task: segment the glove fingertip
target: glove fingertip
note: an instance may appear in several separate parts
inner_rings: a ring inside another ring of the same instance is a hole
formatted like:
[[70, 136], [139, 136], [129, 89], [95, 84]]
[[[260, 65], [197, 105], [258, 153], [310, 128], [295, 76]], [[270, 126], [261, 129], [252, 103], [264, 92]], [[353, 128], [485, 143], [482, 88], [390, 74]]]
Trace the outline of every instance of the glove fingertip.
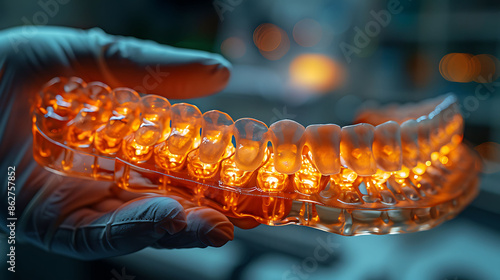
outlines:
[[225, 222], [221, 222], [215, 225], [212, 229], [205, 233], [205, 236], [208, 242], [209, 243], [205, 245], [207, 245], [215, 247], [220, 247], [224, 245], [228, 242], [234, 239], [234, 227], [231, 222], [226, 221]]

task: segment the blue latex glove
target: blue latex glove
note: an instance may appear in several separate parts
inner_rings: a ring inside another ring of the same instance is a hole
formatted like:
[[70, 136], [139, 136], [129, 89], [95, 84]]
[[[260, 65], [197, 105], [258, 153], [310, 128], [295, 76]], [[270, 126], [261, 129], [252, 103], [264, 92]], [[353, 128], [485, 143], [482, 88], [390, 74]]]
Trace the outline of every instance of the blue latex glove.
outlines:
[[33, 160], [30, 109], [30, 101], [45, 82], [55, 76], [78, 76], [87, 81], [103, 81], [113, 88], [123, 86], [161, 95], [168, 98], [189, 98], [209, 95], [224, 88], [229, 78], [229, 63], [218, 55], [199, 51], [178, 49], [132, 38], [112, 36], [96, 29], [86, 31], [59, 27], [21, 27], [0, 31], [0, 128], [1, 182], [2, 198], [0, 203], [1, 229], [6, 232], [7, 196], [7, 166], [16, 166], [16, 191], [17, 241], [22, 240], [49, 251], [81, 259], [95, 259], [131, 253], [148, 246], [163, 248], [180, 248], [221, 246], [233, 238], [233, 224], [222, 214], [212, 209], [197, 206], [180, 198], [137, 194], [125, 192], [111, 183], [63, 177], [44, 170]]

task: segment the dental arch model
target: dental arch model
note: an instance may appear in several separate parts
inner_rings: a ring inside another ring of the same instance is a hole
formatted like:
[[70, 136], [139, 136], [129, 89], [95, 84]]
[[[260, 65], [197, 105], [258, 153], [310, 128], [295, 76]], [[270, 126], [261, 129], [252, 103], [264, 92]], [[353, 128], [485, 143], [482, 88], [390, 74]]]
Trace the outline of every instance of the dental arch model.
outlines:
[[247, 217], [268, 225], [299, 224], [343, 235], [380, 234], [405, 233], [429, 229], [453, 217], [472, 201], [477, 193], [478, 179], [478, 159], [462, 141], [463, 122], [454, 96], [450, 95], [419, 103], [381, 108], [360, 113], [357, 119], [360, 124], [342, 127], [332, 124], [303, 126], [291, 120], [278, 121], [268, 128], [263, 122], [248, 118], [233, 121], [229, 115], [218, 111], [208, 111], [203, 114], [193, 105], [182, 103], [171, 105], [167, 99], [154, 95], [139, 96], [137, 92], [127, 88], [112, 89], [100, 82], [86, 83], [80, 79], [59, 77], [49, 81], [39, 93], [33, 112], [34, 157], [41, 165], [54, 172], [64, 175], [114, 181], [122, 188], [131, 191], [183, 196], [200, 205], [211, 207], [231, 217]]

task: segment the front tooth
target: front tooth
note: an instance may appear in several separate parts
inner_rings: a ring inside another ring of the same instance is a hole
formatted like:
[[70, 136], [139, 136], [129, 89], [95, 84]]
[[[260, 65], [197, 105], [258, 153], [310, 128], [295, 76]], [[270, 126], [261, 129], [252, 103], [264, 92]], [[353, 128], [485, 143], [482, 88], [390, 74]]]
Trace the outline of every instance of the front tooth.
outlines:
[[269, 140], [268, 130], [267, 126], [263, 123], [254, 119], [246, 118], [238, 119], [234, 124], [234, 135], [236, 144], [235, 159], [236, 166], [243, 171], [254, 171], [262, 164], [265, 153], [267, 143]]
[[410, 119], [401, 125], [401, 137], [403, 156], [403, 164], [409, 168], [413, 168], [417, 166], [419, 157], [418, 134], [418, 123], [414, 119]]
[[327, 124], [325, 125], [311, 125], [306, 128], [305, 136], [307, 145], [312, 155], [312, 161], [321, 174], [326, 175], [332, 175], [340, 172], [340, 152], [341, 130], [340, 126], [333, 124]]
[[231, 140], [234, 121], [228, 114], [215, 110], [204, 113], [202, 117], [202, 138], [199, 150], [199, 157], [202, 162], [209, 164], [215, 164], [220, 160]]
[[202, 115], [199, 109], [193, 105], [185, 103], [179, 103], [171, 106], [171, 133], [167, 141], [169, 150], [172, 154], [185, 156], [190, 150], [195, 149], [199, 145], [201, 122]]
[[401, 169], [402, 165], [402, 156], [401, 133], [399, 124], [393, 121], [389, 121], [375, 127], [374, 135], [373, 150], [374, 157], [377, 164], [378, 168], [384, 171], [397, 171]]
[[426, 117], [424, 116], [417, 119], [418, 127], [418, 139], [419, 153], [419, 157], [421, 162], [425, 162], [429, 160], [430, 158], [431, 152], [430, 139], [431, 121]]
[[269, 127], [272, 132], [271, 137], [273, 148], [275, 164], [275, 168], [278, 172], [286, 174], [292, 174], [298, 171], [301, 166], [301, 162], [302, 150], [305, 140], [303, 136], [305, 129], [303, 126], [296, 122], [291, 120], [280, 120]]
[[157, 143], [163, 141], [169, 136], [170, 128], [168, 124], [170, 120], [170, 109], [171, 105], [167, 99], [163, 97], [155, 95], [147, 95], [142, 97], [140, 102], [141, 104], [142, 122], [135, 134], [135, 140], [139, 145], [146, 146], [151, 146]]
[[359, 175], [374, 175], [377, 169], [372, 151], [372, 147], [374, 136], [374, 127], [369, 124], [362, 123], [360, 124], [343, 127], [341, 130], [341, 143], [340, 145], [341, 155], [345, 163], [348, 167]]

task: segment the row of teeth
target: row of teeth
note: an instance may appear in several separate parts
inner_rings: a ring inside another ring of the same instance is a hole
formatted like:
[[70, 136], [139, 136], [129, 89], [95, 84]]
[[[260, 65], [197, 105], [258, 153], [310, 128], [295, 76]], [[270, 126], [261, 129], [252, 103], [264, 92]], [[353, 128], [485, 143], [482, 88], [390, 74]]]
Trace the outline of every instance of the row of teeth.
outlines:
[[[170, 157], [166, 161], [174, 167], [177, 160], [184, 160], [190, 151], [197, 149], [196, 155], [202, 165], [215, 165], [231, 153], [236, 168], [244, 172], [251, 172], [261, 167], [267, 156], [272, 164], [269, 168], [283, 174], [293, 174], [311, 166], [302, 166], [306, 160], [322, 175], [337, 175], [345, 166], [360, 176], [375, 175], [377, 171], [394, 172], [407, 168], [411, 169], [447, 153], [460, 143], [462, 136], [462, 119], [457, 109], [456, 100], [453, 96], [446, 97], [428, 114], [417, 119], [410, 119], [400, 123], [389, 121], [375, 126], [365, 123], [343, 127], [333, 124], [303, 126], [293, 120], [280, 120], [269, 127], [255, 119], [243, 118], [234, 122], [228, 114], [214, 110], [202, 114], [196, 106], [184, 103], [171, 105], [167, 99], [154, 95], [147, 95], [141, 98], [135, 91], [127, 88], [110, 89], [107, 85], [97, 82], [87, 84], [78, 78], [55, 78], [42, 90], [38, 104], [38, 110], [43, 113], [48, 124], [45, 129], [54, 134], [60, 130], [54, 122], [66, 123], [65, 140], [67, 145], [79, 148], [86, 148], [92, 145], [102, 154], [114, 155], [121, 150], [130, 161], [137, 162], [147, 161], [154, 152], [162, 153]], [[270, 140], [272, 148], [267, 146]]]

